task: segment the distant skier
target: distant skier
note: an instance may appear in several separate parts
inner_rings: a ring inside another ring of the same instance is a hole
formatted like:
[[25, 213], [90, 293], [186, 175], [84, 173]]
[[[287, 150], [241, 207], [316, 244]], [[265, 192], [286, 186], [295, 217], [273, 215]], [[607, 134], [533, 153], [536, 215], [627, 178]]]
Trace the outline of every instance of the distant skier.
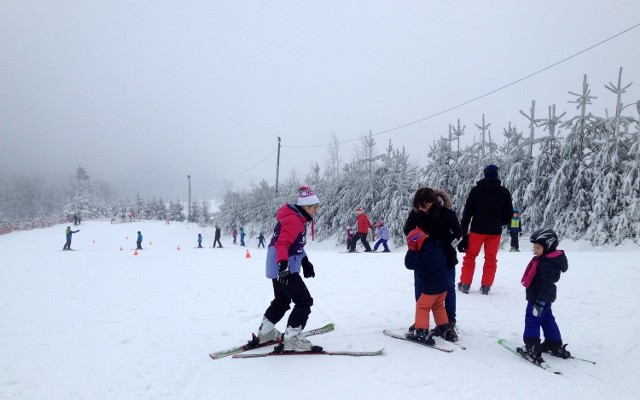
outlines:
[[240, 227], [239, 233], [240, 235], [240, 244], [241, 246], [245, 246], [245, 242], [244, 239], [246, 235], [243, 227]]
[[362, 207], [358, 207], [354, 210], [357, 217], [357, 231], [352, 241], [350, 252], [356, 252], [356, 247], [357, 241], [360, 239], [365, 249], [364, 252], [371, 252], [370, 246], [366, 238], [368, 233], [369, 229], [373, 229], [370, 221], [367, 216], [363, 211]]
[[215, 230], [213, 246], [214, 248], [216, 247], [216, 243], [218, 243], [218, 247], [221, 248], [223, 247], [220, 242], [221, 232], [220, 227], [217, 225], [215, 225]]
[[346, 227], [346, 236], [347, 246], [347, 250], [348, 252], [351, 248], [351, 245], [354, 237], [354, 233], [352, 228], [350, 225]]
[[514, 208], [513, 213], [513, 217], [512, 217], [510, 225], [509, 224], [508, 229], [511, 239], [511, 247], [510, 251], [515, 252], [519, 252], [519, 236], [522, 236], [522, 226], [519, 209]]
[[[535, 362], [544, 362], [540, 353], [545, 352], [557, 357], [567, 358], [571, 356], [562, 342], [561, 334], [550, 306], [556, 299], [557, 289], [555, 283], [559, 281], [561, 273], [568, 271], [568, 260], [563, 250], [557, 250], [559, 241], [556, 233], [550, 229], [543, 228], [533, 232], [530, 240], [533, 244], [534, 256], [527, 266], [521, 282], [526, 289], [526, 296], [527, 304], [525, 318], [525, 327], [523, 337], [525, 346], [516, 349], [519, 353]], [[540, 345], [540, 327], [543, 330], [545, 341]]]
[[137, 238], [136, 242], [137, 246], [137, 250], [142, 250], [142, 248], [141, 244], [143, 240], [143, 235], [142, 237], [141, 231], [137, 231]]
[[373, 251], [377, 251], [378, 247], [382, 244], [384, 248], [383, 252], [390, 252], [389, 248], [388, 247], [387, 242], [389, 238], [389, 233], [386, 227], [384, 226], [383, 221], [378, 221], [377, 223], [376, 234], [381, 238], [375, 243]]
[[232, 229], [232, 230], [233, 244], [237, 244], [237, 239], [238, 231], [236, 227], [234, 226]]
[[197, 240], [198, 246], [198, 248], [203, 248], [202, 246], [202, 242], [203, 238], [201, 234], [199, 232]]
[[71, 246], [72, 238], [72, 234], [78, 233], [80, 231], [79, 229], [74, 231], [71, 230], [70, 226], [67, 226], [65, 234], [66, 234], [66, 242], [64, 246], [63, 245], [63, 250], [73, 250], [69, 247]]
[[261, 248], [265, 248], [265, 244], [264, 242], [265, 238], [262, 232], [261, 231], [258, 237], [259, 242], [258, 244], [258, 248], [263, 247]]

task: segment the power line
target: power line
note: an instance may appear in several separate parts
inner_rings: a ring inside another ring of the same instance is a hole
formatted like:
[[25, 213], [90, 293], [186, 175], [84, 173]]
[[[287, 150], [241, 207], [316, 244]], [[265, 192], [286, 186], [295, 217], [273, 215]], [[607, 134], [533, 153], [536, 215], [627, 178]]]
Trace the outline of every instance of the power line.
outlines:
[[212, 184], [218, 184], [223, 183], [226, 181], [232, 180], [250, 171], [265, 161], [273, 155], [276, 151], [275, 149], [262, 159], [250, 167], [237, 174], [234, 176], [220, 180], [212, 182]]
[[[399, 130], [433, 118], [459, 108], [500, 91], [532, 77], [552, 68], [595, 48], [603, 44], [636, 28], [640, 27], [640, 22], [589, 47], [567, 57], [530, 74], [490, 91], [471, 99], [425, 117], [411, 122], [400, 125], [396, 127], [372, 134], [371, 136], [375, 136]], [[285, 147], [297, 149], [306, 148], [313, 148], [329, 146], [332, 144], [321, 144], [319, 145], [295, 146], [282, 146]], [[359, 140], [361, 139], [359, 138], [338, 142], [337, 144], [347, 143]]]

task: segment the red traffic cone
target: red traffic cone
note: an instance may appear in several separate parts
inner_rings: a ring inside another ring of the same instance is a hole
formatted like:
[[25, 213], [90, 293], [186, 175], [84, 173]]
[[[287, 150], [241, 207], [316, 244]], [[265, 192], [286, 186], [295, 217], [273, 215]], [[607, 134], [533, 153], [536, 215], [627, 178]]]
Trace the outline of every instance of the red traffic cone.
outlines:
[[138, 254], [137, 250], [134, 251], [134, 256], [137, 256]]
[[245, 258], [251, 258], [251, 256], [249, 251], [247, 248]]

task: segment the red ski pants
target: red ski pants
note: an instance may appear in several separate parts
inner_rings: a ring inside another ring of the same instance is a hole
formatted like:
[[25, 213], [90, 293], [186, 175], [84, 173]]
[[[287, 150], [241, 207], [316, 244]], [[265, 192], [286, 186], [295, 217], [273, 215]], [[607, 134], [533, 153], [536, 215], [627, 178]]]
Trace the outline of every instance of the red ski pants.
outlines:
[[484, 254], [485, 258], [481, 283], [481, 285], [488, 286], [493, 286], [497, 266], [497, 255], [500, 243], [501, 235], [487, 235], [470, 232], [468, 244], [463, 260], [460, 281], [464, 284], [471, 284], [474, 276], [476, 258], [479, 254], [481, 248], [484, 244]]
[[434, 312], [433, 313], [436, 326], [449, 323], [444, 303], [448, 292], [444, 292], [436, 295], [422, 294], [421, 295], [416, 304], [416, 308], [415, 329], [429, 329], [429, 321], [430, 311]]

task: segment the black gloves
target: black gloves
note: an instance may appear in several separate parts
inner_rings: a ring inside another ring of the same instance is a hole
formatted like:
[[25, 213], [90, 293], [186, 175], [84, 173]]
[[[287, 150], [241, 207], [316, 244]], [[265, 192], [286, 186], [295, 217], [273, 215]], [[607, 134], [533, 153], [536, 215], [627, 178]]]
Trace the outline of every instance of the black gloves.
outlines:
[[290, 273], [288, 265], [288, 260], [283, 260], [285, 261], [280, 261], [278, 264], [279, 269], [278, 276], [278, 282], [284, 285], [288, 285], [288, 280]]
[[532, 313], [534, 317], [540, 317], [546, 304], [546, 302], [541, 300], [536, 300], [533, 308]]
[[465, 253], [467, 248], [469, 239], [469, 235], [466, 233], [465, 232], [462, 236], [462, 237], [457, 246], [458, 251], [462, 253]]
[[314, 278], [315, 274], [313, 264], [309, 261], [307, 256], [306, 256], [302, 258], [301, 263], [303, 271], [303, 274], [305, 278]]

